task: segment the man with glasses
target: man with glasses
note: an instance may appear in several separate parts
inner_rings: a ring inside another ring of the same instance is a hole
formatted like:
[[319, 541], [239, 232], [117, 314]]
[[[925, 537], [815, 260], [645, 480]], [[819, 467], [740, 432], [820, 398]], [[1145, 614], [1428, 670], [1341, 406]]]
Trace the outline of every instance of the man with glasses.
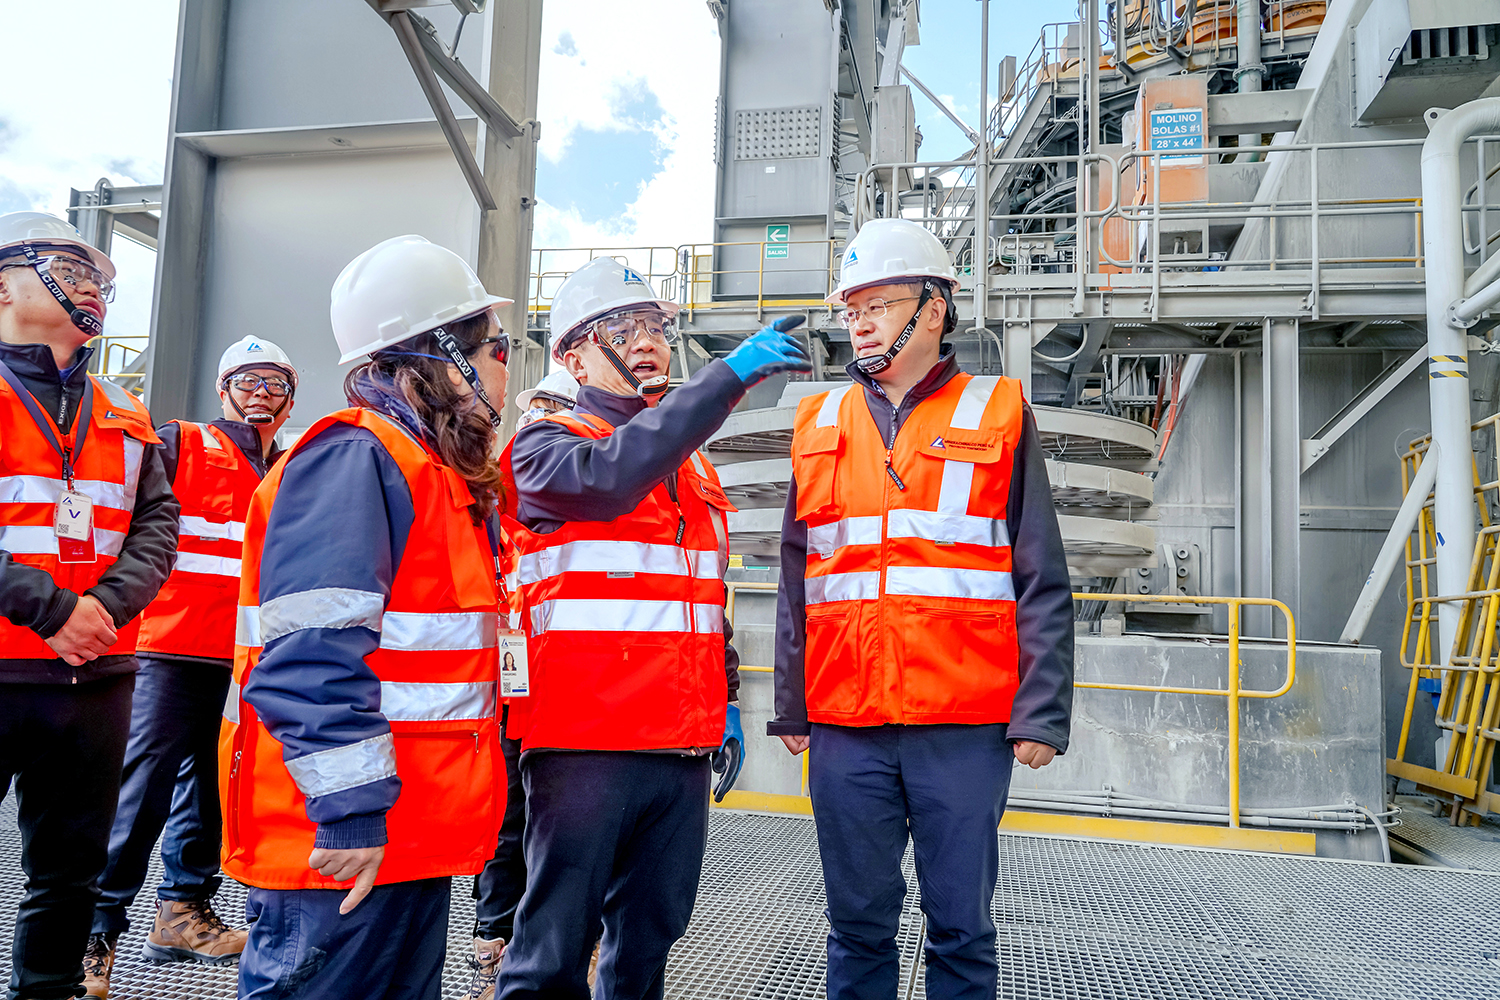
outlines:
[[96, 909], [85, 955], [85, 985], [88, 996], [107, 997], [118, 937], [129, 927], [128, 910], [142, 886], [159, 836], [164, 870], [154, 924], [143, 946], [143, 958], [154, 961], [233, 962], [244, 949], [247, 932], [224, 925], [210, 903], [219, 886], [220, 837], [217, 762], [219, 728], [231, 677], [244, 523], [252, 495], [280, 453], [274, 437], [291, 413], [298, 373], [284, 351], [272, 342], [251, 335], [229, 346], [219, 361], [217, 384], [224, 418], [205, 423], [173, 420], [158, 428], [164, 465], [182, 509], [176, 566], [155, 600], [142, 615], [139, 643], [140, 663], [118, 809], [110, 839], [109, 862], [100, 881], [103, 898]]
[[723, 774], [714, 793], [722, 800], [737, 776], [744, 747], [737, 704], [738, 671], [724, 612], [728, 501], [700, 448], [752, 385], [776, 372], [809, 370], [806, 352], [788, 332], [803, 321], [791, 316], [761, 330], [666, 395], [677, 305], [658, 298], [643, 276], [612, 258], [600, 258], [573, 272], [557, 291], [550, 310], [552, 356], [581, 383], [574, 410], [544, 417], [519, 430], [500, 460], [512, 505], [506, 526], [518, 556], [518, 583], [530, 659], [530, 694], [511, 700], [507, 735], [522, 740], [521, 767], [526, 799], [526, 884], [494, 996], [505, 998], [587, 998], [589, 956], [603, 932], [597, 971], [598, 995], [609, 999], [662, 997], [667, 952], [685, 931], [695, 899], [706, 841], [710, 768]]
[[135, 683], [138, 616], [168, 577], [177, 543], [178, 510], [148, 413], [139, 400], [112, 382], [88, 374], [89, 340], [100, 334], [114, 290], [115, 267], [106, 255], [85, 243], [75, 228], [52, 216], [27, 212], [0, 216], [0, 797], [15, 786], [27, 890], [16, 916], [9, 997], [18, 1000], [74, 996], [84, 977], [81, 963], [115, 814]]
[[925, 916], [926, 994], [934, 1000], [989, 1000], [997, 991], [996, 929], [990, 914], [999, 863], [996, 829], [1006, 804], [1013, 762], [1041, 768], [1069, 746], [1074, 622], [1068, 569], [1034, 420], [1016, 380], [960, 372], [953, 346], [942, 341], [956, 326], [951, 291], [958, 284], [948, 253], [936, 236], [914, 221], [887, 219], [868, 222], [848, 244], [832, 303], [841, 306], [856, 358], [846, 368], [853, 382], [803, 399], [795, 416], [790, 483], [782, 536], [773, 721], [767, 727], [794, 755], [809, 751], [808, 780], [828, 900], [827, 993], [830, 1000], [892, 1000], [898, 993], [899, 961], [896, 939], [906, 886], [900, 866], [910, 839]]

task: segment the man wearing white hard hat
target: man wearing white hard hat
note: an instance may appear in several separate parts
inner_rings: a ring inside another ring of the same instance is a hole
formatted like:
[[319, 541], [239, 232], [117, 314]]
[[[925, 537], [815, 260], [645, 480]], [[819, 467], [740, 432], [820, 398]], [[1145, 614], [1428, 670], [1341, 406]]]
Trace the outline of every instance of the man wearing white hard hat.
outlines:
[[588, 965], [602, 925], [597, 984], [599, 996], [613, 1000], [662, 997], [666, 956], [691, 917], [706, 841], [710, 768], [723, 774], [715, 793], [721, 800], [735, 780], [742, 758], [737, 661], [724, 617], [728, 501], [708, 460], [698, 451], [752, 385], [774, 373], [810, 369], [805, 349], [788, 333], [802, 318], [787, 318], [763, 329], [666, 395], [677, 305], [659, 298], [644, 277], [615, 259], [601, 257], [576, 271], [559, 287], [550, 312], [552, 357], [580, 382], [575, 408], [540, 418], [517, 432], [500, 461], [515, 485], [507, 530], [518, 556], [519, 587], [531, 658], [530, 694], [511, 703], [509, 720], [522, 741], [527, 879], [495, 993], [498, 998], [588, 998]]
[[279, 455], [274, 436], [291, 414], [298, 377], [296, 368], [279, 345], [251, 335], [229, 346], [220, 358], [216, 380], [223, 416], [207, 424], [173, 419], [157, 429], [165, 465], [182, 508], [177, 559], [171, 576], [143, 615], [138, 645], [140, 663], [119, 806], [110, 840], [110, 861], [100, 882], [103, 899], [97, 908], [85, 960], [85, 985], [89, 996], [107, 997], [117, 938], [129, 927], [128, 910], [141, 889], [159, 837], [164, 873], [157, 891], [156, 918], [142, 949], [148, 961], [233, 962], [244, 948], [245, 931], [228, 928], [215, 912], [211, 901], [219, 886], [221, 818], [218, 802], [217, 744], [222, 711], [230, 685], [245, 518], [254, 492]]
[[118, 797], [135, 679], [138, 617], [170, 573], [177, 542], [178, 509], [145, 405], [114, 383], [89, 375], [90, 339], [102, 332], [116, 272], [112, 263], [60, 218], [28, 212], [0, 216], [0, 797], [15, 785], [28, 891], [17, 912], [9, 997], [75, 996], [83, 979], [82, 960]]
[[948, 253], [932, 232], [909, 220], [868, 222], [847, 245], [834, 302], [855, 350], [848, 385], [804, 398], [795, 417], [790, 484], [783, 529], [775, 672], [775, 714], [767, 729], [795, 754], [810, 750], [808, 780], [828, 898], [827, 991], [830, 1000], [894, 1000], [899, 986], [897, 935], [906, 885], [900, 867], [910, 839], [925, 913], [926, 993], [935, 1000], [994, 998], [997, 989], [996, 930], [990, 915], [999, 862], [996, 831], [1007, 797], [1013, 760], [1036, 769], [1067, 749], [1071, 709], [1073, 618], [1068, 571], [1034, 420], [1016, 380], [961, 373], [953, 346], [942, 341], [956, 326], [951, 291], [958, 284]]
[[500, 651], [524, 657], [524, 637], [498, 629], [504, 554], [496, 515], [502, 480], [493, 453], [511, 343], [494, 309], [512, 301], [489, 293], [461, 257], [416, 235], [378, 243], [345, 266], [330, 292], [330, 321], [344, 362], [356, 362], [343, 383], [350, 405], [315, 422], [270, 472], [252, 500], [246, 521], [234, 670], [220, 741], [221, 793], [225, 815], [224, 872], [248, 886], [249, 938], [238, 965], [241, 1000], [352, 998], [439, 1000], [453, 876], [476, 875], [494, 853], [506, 799], [506, 777], [498, 740]]
[[539, 381], [536, 386], [518, 394], [515, 403], [522, 416], [518, 426], [524, 426], [551, 413], [571, 409], [576, 405], [579, 382], [572, 374], [560, 369], [550, 373]]

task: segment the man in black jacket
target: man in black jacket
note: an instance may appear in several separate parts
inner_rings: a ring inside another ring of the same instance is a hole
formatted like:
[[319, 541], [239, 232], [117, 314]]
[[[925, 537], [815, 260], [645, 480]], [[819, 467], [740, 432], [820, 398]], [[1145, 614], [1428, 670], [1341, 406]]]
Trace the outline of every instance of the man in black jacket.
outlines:
[[[62, 220], [37, 213], [0, 215], [0, 427], [0, 773], [0, 795], [15, 781], [28, 890], [17, 913], [8, 1000], [38, 1000], [75, 996], [82, 981], [82, 962], [118, 795], [136, 667], [131, 625], [170, 573], [176, 549], [178, 511], [144, 406], [119, 387], [88, 375], [89, 340], [100, 333], [114, 278], [113, 264]], [[56, 524], [75, 511], [93, 524], [80, 535]], [[90, 476], [89, 469], [119, 469], [118, 479]], [[80, 593], [64, 584], [93, 579]]]

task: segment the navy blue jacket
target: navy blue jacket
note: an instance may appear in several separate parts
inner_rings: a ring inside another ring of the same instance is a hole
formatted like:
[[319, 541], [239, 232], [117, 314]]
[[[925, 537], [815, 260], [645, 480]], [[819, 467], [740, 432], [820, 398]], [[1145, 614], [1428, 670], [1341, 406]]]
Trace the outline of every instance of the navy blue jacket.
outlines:
[[[675, 491], [675, 472], [721, 425], [745, 393], [745, 385], [727, 364], [715, 360], [650, 409], [639, 396], [620, 396], [586, 385], [580, 389], [575, 410], [602, 418], [615, 428], [609, 437], [598, 439], [583, 438], [555, 421], [538, 421], [518, 430], [510, 452], [518, 502], [518, 519], [534, 532], [554, 532], [566, 521], [609, 521], [632, 512], [656, 486], [664, 482]], [[725, 619], [726, 677], [730, 701], [736, 701], [739, 686], [738, 656], [730, 642], [733, 630]]]
[[[385, 607], [415, 519], [413, 499], [402, 471], [378, 438], [366, 429], [340, 423], [326, 428], [288, 459], [267, 524], [261, 563], [259, 603], [323, 588], [341, 588], [379, 595]], [[283, 744], [286, 761], [363, 741], [390, 733], [390, 725], [380, 711], [381, 684], [364, 659], [379, 647], [379, 632], [355, 624], [345, 628], [303, 628], [267, 642], [242, 692], [272, 736]], [[370, 847], [386, 844], [385, 814], [396, 802], [402, 785], [399, 776], [389, 776], [306, 800], [308, 818], [318, 824], [314, 846], [330, 848]], [[491, 525], [492, 549], [498, 531]]]
[[[1020, 681], [1006, 735], [1010, 741], [1030, 740], [1066, 751], [1070, 731], [1074, 641], [1073, 612], [1069, 576], [1046, 469], [1031, 409], [1023, 404], [1023, 431], [1015, 454], [1006, 518], [1012, 549], [1012, 576], [1017, 602], [1018, 669]], [[805, 674], [805, 573], [807, 557], [807, 524], [796, 517], [797, 484], [793, 475], [784, 516], [777, 621], [775, 673], [775, 714], [766, 729], [771, 736], [809, 734], [806, 701]], [[851, 364], [845, 370], [863, 387], [866, 406], [888, 445], [916, 406], [960, 372], [952, 347], [947, 345], [937, 365], [893, 407], [878, 383]]]

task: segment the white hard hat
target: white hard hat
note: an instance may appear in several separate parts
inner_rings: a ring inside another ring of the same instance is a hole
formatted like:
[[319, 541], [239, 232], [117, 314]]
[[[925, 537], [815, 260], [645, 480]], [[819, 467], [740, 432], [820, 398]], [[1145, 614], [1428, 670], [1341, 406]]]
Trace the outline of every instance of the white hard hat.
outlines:
[[218, 380], [221, 384], [225, 377], [245, 369], [270, 366], [286, 371], [295, 389], [299, 381], [297, 370], [285, 352], [277, 345], [269, 341], [252, 336], [248, 336], [226, 348], [221, 356], [218, 367]]
[[958, 281], [951, 258], [936, 236], [920, 224], [905, 219], [878, 219], [867, 222], [849, 242], [844, 253], [838, 286], [824, 301], [844, 305], [848, 293], [864, 287], [895, 282], [903, 279], [940, 278], [956, 289]]
[[563, 401], [571, 405], [576, 403], [579, 384], [571, 374], [564, 370], [559, 369], [552, 372], [540, 380], [536, 386], [518, 394], [515, 399], [515, 405], [523, 413], [530, 408], [533, 399], [539, 395]]
[[388, 239], [361, 253], [342, 270], [331, 291], [330, 317], [335, 338], [341, 352], [341, 364], [499, 305], [510, 305], [514, 300], [489, 294], [467, 263], [456, 254], [415, 234]]
[[560, 359], [562, 352], [559, 347], [585, 324], [618, 310], [646, 305], [657, 307], [670, 317], [675, 317], [680, 307], [676, 304], [657, 297], [649, 282], [638, 272], [612, 257], [602, 257], [591, 261], [568, 276], [553, 297], [550, 312], [550, 340], [553, 357]]
[[16, 212], [0, 215], [0, 259], [16, 255], [8, 251], [26, 244], [34, 244], [40, 253], [48, 247], [69, 248], [87, 258], [111, 281], [116, 277], [116, 267], [107, 255], [85, 242], [77, 229], [62, 219], [48, 214], [35, 212]]

